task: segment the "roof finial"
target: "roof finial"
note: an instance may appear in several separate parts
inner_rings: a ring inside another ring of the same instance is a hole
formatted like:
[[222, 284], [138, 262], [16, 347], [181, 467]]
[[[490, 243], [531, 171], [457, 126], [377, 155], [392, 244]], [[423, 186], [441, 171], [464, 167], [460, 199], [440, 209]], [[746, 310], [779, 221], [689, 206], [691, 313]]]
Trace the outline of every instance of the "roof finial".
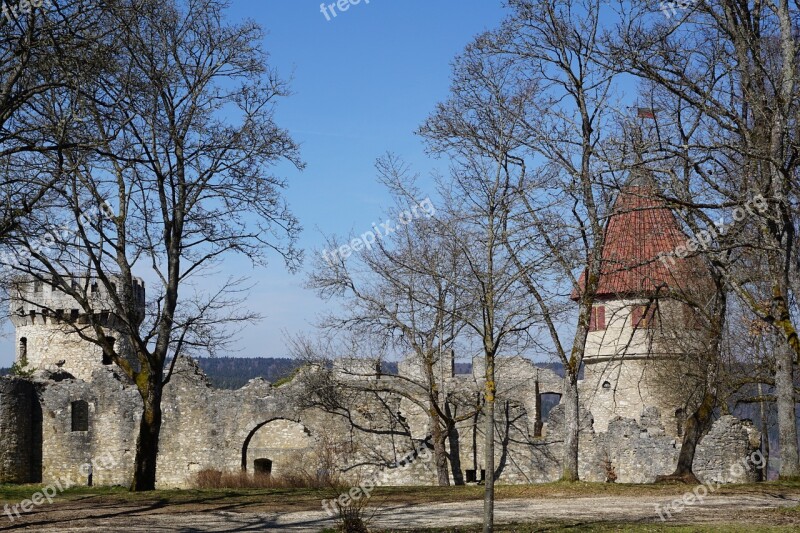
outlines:
[[646, 145], [644, 138], [644, 130], [643, 123], [646, 119], [655, 121], [656, 117], [656, 109], [648, 107], [636, 107], [638, 121], [632, 121], [631, 126], [631, 146], [633, 153], [633, 160], [627, 185], [632, 186], [654, 186], [655, 184], [652, 174], [645, 166], [643, 155]]

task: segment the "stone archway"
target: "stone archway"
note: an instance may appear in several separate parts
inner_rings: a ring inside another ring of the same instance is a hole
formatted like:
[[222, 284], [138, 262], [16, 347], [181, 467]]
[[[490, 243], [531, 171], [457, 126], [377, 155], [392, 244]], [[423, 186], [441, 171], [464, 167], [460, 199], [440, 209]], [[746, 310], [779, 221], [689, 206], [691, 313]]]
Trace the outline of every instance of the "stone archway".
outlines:
[[300, 421], [282, 417], [274, 417], [258, 424], [249, 432], [243, 443], [241, 453], [241, 470], [246, 473], [248, 470], [260, 473], [279, 474], [285, 471], [286, 465], [296, 460], [296, 455], [312, 447], [314, 442], [311, 432]]

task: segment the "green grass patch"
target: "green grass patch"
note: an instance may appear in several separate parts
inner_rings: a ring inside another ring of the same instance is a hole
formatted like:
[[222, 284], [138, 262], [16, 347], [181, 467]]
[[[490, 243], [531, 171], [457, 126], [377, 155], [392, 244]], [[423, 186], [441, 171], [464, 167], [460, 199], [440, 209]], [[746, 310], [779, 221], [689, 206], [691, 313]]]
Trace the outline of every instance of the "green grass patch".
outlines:
[[294, 369], [290, 374], [280, 378], [275, 381], [272, 385], [274, 388], [278, 388], [282, 386], [292, 382], [298, 374], [300, 369]]

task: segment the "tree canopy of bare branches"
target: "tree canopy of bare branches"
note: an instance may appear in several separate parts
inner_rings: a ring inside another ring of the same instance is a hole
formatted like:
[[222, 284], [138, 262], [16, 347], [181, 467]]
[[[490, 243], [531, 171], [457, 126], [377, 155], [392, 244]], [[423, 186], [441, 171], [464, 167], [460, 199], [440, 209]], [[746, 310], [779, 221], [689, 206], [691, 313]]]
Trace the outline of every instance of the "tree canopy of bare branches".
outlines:
[[[99, 345], [137, 386], [144, 405], [137, 443], [132, 490], [151, 490], [155, 487], [162, 391], [179, 356], [195, 351], [219, 349], [234, 332], [236, 324], [256, 318], [239, 306], [246, 286], [241, 279], [216, 280], [209, 276], [222, 259], [235, 253], [257, 265], [265, 265], [269, 254], [276, 253], [291, 271], [297, 268], [302, 258], [294, 243], [301, 228], [281, 197], [286, 182], [270, 170], [281, 159], [302, 167], [295, 142], [274, 121], [275, 102], [289, 93], [285, 84], [269, 66], [260, 44], [262, 31], [255, 23], [231, 24], [224, 21], [225, 2], [213, 0], [115, 2], [104, 6], [97, 42], [115, 53], [105, 55], [96, 78], [78, 89], [51, 96], [41, 127], [52, 137], [60, 136], [67, 141], [48, 153], [46, 171], [60, 177], [45, 210], [9, 236], [16, 249], [25, 250], [14, 269], [25, 278], [43, 280], [74, 299], [90, 323], [73, 325], [72, 333]], [[99, 283], [110, 297], [110, 311], [134, 355], [126, 358], [106, 338], [92, 284]], [[137, 275], [153, 280], [144, 316], [135, 289]], [[49, 246], [38, 245], [42, 234], [48, 235]], [[87, 212], [102, 212], [104, 216], [86, 216]]]

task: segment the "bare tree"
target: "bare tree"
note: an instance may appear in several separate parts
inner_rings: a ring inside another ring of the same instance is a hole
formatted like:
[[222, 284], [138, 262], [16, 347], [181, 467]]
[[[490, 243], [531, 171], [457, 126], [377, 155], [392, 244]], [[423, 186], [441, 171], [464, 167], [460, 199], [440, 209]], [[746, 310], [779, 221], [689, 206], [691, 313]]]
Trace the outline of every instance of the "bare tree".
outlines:
[[352, 336], [368, 338], [391, 353], [407, 357], [419, 371], [418, 375], [381, 375], [380, 358], [368, 369], [360, 368], [352, 371], [360, 378], [376, 378], [342, 382], [341, 387], [389, 393], [403, 397], [428, 415], [439, 486], [450, 485], [448, 463], [452, 464], [455, 480], [461, 476], [457, 447], [446, 450], [447, 440], [452, 437], [457, 423], [473, 416], [471, 412], [453, 415], [453, 404], [445, 388], [443, 369], [452, 368], [455, 342], [465, 324], [460, 319], [473, 304], [465, 299], [464, 290], [457, 281], [464, 277], [461, 252], [439, 236], [436, 227], [442, 220], [432, 218], [437, 211], [430, 198], [421, 199], [422, 194], [414, 185], [407, 167], [392, 155], [379, 160], [377, 165], [381, 180], [388, 185], [396, 199], [396, 206], [389, 215], [390, 227], [398, 226], [393, 233], [382, 237], [377, 227], [344, 243], [333, 238], [328, 241], [328, 248], [317, 260], [308, 284], [326, 298], [341, 297], [345, 299], [343, 310], [327, 315], [319, 324], [327, 332], [343, 331]]
[[[101, 57], [95, 52], [98, 47], [92, 40], [101, 31], [99, 3], [86, 0], [69, 0], [57, 6], [33, 8], [26, 11], [22, 10], [14, 17], [6, 7], [0, 21], [0, 168], [0, 188], [2, 192], [0, 212], [0, 240], [9, 232], [14, 230], [20, 220], [30, 214], [58, 180], [60, 176], [41, 170], [42, 154], [54, 151], [66, 143], [65, 138], [43, 129], [36, 116], [44, 110], [46, 100], [55, 92], [70, 88], [78, 90], [85, 81], [91, 79]], [[2, 262], [7, 262], [11, 256], [5, 253]]]
[[478, 304], [474, 314], [463, 317], [468, 329], [480, 340], [485, 363], [484, 407], [485, 425], [485, 469], [484, 532], [493, 530], [495, 462], [495, 399], [497, 390], [495, 367], [497, 354], [520, 349], [518, 341], [537, 337], [532, 327], [540, 316], [524, 284], [523, 276], [508, 249], [509, 234], [526, 231], [516, 223], [518, 215], [523, 206], [519, 190], [520, 168], [512, 154], [521, 146], [524, 124], [529, 111], [528, 102], [537, 89], [536, 84], [519, 78], [506, 61], [494, 61], [480, 52], [484, 36], [477, 39], [456, 62], [450, 99], [440, 105], [420, 130], [434, 152], [454, 157], [455, 163], [443, 202], [448, 222], [438, 224], [444, 236], [460, 248], [469, 269], [461, 283], [469, 296]]
[[[151, 490], [155, 487], [162, 393], [178, 357], [190, 350], [216, 347], [231, 336], [230, 324], [253, 319], [253, 314], [231, 307], [244, 288], [235, 280], [215, 281], [209, 276], [222, 258], [237, 252], [258, 265], [265, 264], [267, 251], [278, 252], [292, 270], [302, 258], [293, 245], [300, 227], [280, 197], [286, 182], [270, 173], [269, 167], [281, 159], [301, 167], [295, 143], [273, 120], [274, 101], [288, 93], [286, 87], [266, 63], [260, 27], [250, 22], [235, 26], [224, 22], [225, 1], [208, 0], [173, 2], [145, 0], [116, 2], [104, 11], [108, 32], [102, 39], [107, 48], [115, 51], [101, 77], [70, 96], [83, 115], [79, 123], [52, 101], [52, 130], [67, 122], [66, 139], [92, 137], [91, 147], [61, 147], [50, 156], [50, 171], [62, 177], [57, 199], [37, 223], [52, 239], [51, 247], [37, 247], [25, 230], [13, 234], [16, 245], [28, 248], [17, 269], [26, 275], [52, 284], [79, 304], [89, 324], [70, 323], [74, 334], [101, 347], [138, 388], [144, 407], [139, 429], [131, 490]], [[101, 311], [110, 313], [133, 353], [129, 359], [105, 336]], [[137, 273], [155, 279], [144, 317], [134, 278]], [[86, 216], [86, 210], [104, 207], [104, 217]], [[97, 302], [95, 283], [110, 297]], [[65, 223], [71, 232], [59, 230]]]
[[682, 207], [697, 212], [712, 209], [743, 212], [761, 194], [766, 207], [744, 217], [754, 230], [740, 233], [735, 252], [718, 264], [729, 287], [752, 312], [781, 333], [791, 349], [779, 352], [774, 369], [781, 439], [781, 476], [788, 478], [800, 475], [800, 461], [798, 457], [794, 371], [800, 353], [794, 303], [797, 276], [795, 243], [798, 155], [800, 44], [797, 38], [800, 4], [784, 1], [745, 2], [723, 0], [698, 3], [670, 20], [642, 5], [620, 6], [622, 19], [615, 35], [609, 37], [611, 55], [618, 66], [678, 97], [696, 114], [696, 128], [684, 132], [692, 135], [662, 139], [670, 156], [679, 157], [691, 172], [681, 200]]
[[[596, 1], [559, 2], [518, 0], [510, 2], [512, 13], [499, 29], [478, 37], [465, 55], [466, 59], [457, 64], [453, 103], [441, 107], [439, 113], [429, 121], [426, 134], [438, 140], [448, 139], [447, 147], [457, 152], [459, 144], [494, 155], [514, 176], [511, 186], [521, 205], [510, 226], [506, 222], [502, 240], [549, 333], [551, 350], [566, 367], [564, 400], [567, 429], [562, 479], [578, 480], [579, 401], [577, 384], [590, 324], [591, 311], [601, 271], [603, 239], [603, 218], [609, 202], [609, 174], [603, 167], [599, 148], [612, 108], [611, 96], [613, 73], [600, 64], [598, 47], [600, 3]], [[570, 346], [563, 341], [556, 325], [569, 304], [557, 301], [558, 290], [552, 280], [568, 280], [578, 297], [578, 325]], [[468, 120], [456, 120], [454, 114], [472, 112]], [[512, 226], [526, 228], [524, 232], [508, 230]], [[473, 95], [491, 94], [492, 98], [482, 99]], [[576, 271], [585, 270], [581, 278], [574, 277]], [[538, 168], [534, 174], [527, 167]]]
[[465, 158], [454, 171], [453, 193], [444, 204], [447, 210], [446, 218], [459, 223], [441, 225], [445, 238], [458, 245], [468, 266], [468, 274], [459, 282], [466, 292], [466, 297], [477, 303], [475, 312], [462, 317], [468, 329], [481, 344], [485, 366], [484, 400], [485, 434], [485, 453], [484, 466], [486, 470], [484, 509], [484, 531], [493, 531], [494, 513], [495, 445], [496, 434], [495, 415], [495, 403], [498, 387], [495, 376], [496, 360], [499, 354], [512, 355], [524, 351], [530, 337], [536, 337], [536, 325], [540, 318], [539, 310], [533, 305], [514, 262], [505, 245], [505, 236], [508, 230], [508, 220], [519, 206], [512, 183], [511, 168], [503, 155], [496, 154], [497, 158], [473, 156]]

